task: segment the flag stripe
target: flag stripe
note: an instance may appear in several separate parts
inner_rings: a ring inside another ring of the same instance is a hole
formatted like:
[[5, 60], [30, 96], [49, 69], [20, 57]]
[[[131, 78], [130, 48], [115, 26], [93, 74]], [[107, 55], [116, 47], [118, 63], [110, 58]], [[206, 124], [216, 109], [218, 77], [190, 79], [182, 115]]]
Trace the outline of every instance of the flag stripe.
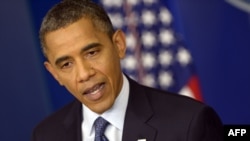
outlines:
[[201, 94], [200, 86], [199, 85], [198, 76], [197, 75], [193, 75], [190, 79], [188, 85], [192, 91], [193, 94], [195, 99], [200, 100], [198, 101], [203, 101]]

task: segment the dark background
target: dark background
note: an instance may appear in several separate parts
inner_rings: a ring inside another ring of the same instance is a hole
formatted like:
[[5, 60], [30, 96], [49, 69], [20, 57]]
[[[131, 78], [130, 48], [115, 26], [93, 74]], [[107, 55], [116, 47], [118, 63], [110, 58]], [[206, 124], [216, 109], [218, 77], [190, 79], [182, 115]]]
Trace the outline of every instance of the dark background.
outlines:
[[[249, 93], [250, 83], [250, 17], [248, 13], [233, 6], [222, 0], [171, 0], [165, 1], [165, 3], [173, 13], [174, 17], [176, 30], [182, 33], [186, 43], [192, 53], [200, 80], [204, 102], [213, 107], [219, 114], [224, 124], [250, 124], [250, 91]], [[40, 47], [37, 33], [43, 16], [50, 7], [60, 0], [2, 0], [0, 6], [0, 92], [1, 96], [0, 103], [0, 141], [29, 141], [32, 130], [37, 123], [49, 114], [56, 110], [73, 98], [64, 88], [59, 86], [43, 66], [43, 58], [40, 51]]]

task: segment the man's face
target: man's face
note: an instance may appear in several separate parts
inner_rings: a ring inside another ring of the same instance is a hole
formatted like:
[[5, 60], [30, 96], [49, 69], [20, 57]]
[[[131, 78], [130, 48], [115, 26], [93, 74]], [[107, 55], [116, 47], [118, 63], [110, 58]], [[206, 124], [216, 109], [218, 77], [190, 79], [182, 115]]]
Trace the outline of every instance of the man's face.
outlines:
[[49, 61], [44, 63], [47, 69], [61, 85], [65, 86], [69, 92], [73, 94], [76, 98], [88, 107], [93, 111], [100, 114], [110, 108], [113, 104], [121, 89], [123, 80], [122, 79], [122, 73], [120, 65], [120, 59], [124, 57], [126, 48], [124, 35], [122, 31], [116, 31], [111, 40], [106, 33], [96, 30], [90, 19], [80, 19], [80, 20], [66, 27], [49, 33], [45, 36], [45, 40], [47, 47], [47, 55]]

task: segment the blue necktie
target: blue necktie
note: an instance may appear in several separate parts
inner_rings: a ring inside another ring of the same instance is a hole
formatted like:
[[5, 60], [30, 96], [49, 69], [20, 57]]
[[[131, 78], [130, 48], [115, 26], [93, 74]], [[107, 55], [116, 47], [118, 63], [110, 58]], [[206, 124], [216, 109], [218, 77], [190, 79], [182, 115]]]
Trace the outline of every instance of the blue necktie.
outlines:
[[95, 125], [95, 141], [109, 141], [104, 134], [106, 128], [109, 123], [109, 122], [104, 119], [105, 118], [99, 117], [95, 120], [94, 127]]

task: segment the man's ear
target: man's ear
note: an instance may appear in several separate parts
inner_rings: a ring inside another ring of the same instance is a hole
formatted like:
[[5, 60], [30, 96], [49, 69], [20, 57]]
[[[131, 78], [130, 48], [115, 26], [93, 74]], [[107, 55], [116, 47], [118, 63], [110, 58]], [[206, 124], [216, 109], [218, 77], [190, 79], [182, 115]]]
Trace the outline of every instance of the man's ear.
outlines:
[[126, 49], [126, 40], [125, 33], [121, 30], [117, 30], [113, 35], [112, 39], [113, 41], [113, 42], [117, 48], [118, 53], [120, 58], [121, 59], [125, 57]]
[[63, 84], [61, 83], [57, 73], [56, 74], [55, 68], [49, 63], [51, 62], [45, 61], [44, 64], [45, 68], [49, 71], [52, 76], [56, 79], [59, 84], [63, 86]]

